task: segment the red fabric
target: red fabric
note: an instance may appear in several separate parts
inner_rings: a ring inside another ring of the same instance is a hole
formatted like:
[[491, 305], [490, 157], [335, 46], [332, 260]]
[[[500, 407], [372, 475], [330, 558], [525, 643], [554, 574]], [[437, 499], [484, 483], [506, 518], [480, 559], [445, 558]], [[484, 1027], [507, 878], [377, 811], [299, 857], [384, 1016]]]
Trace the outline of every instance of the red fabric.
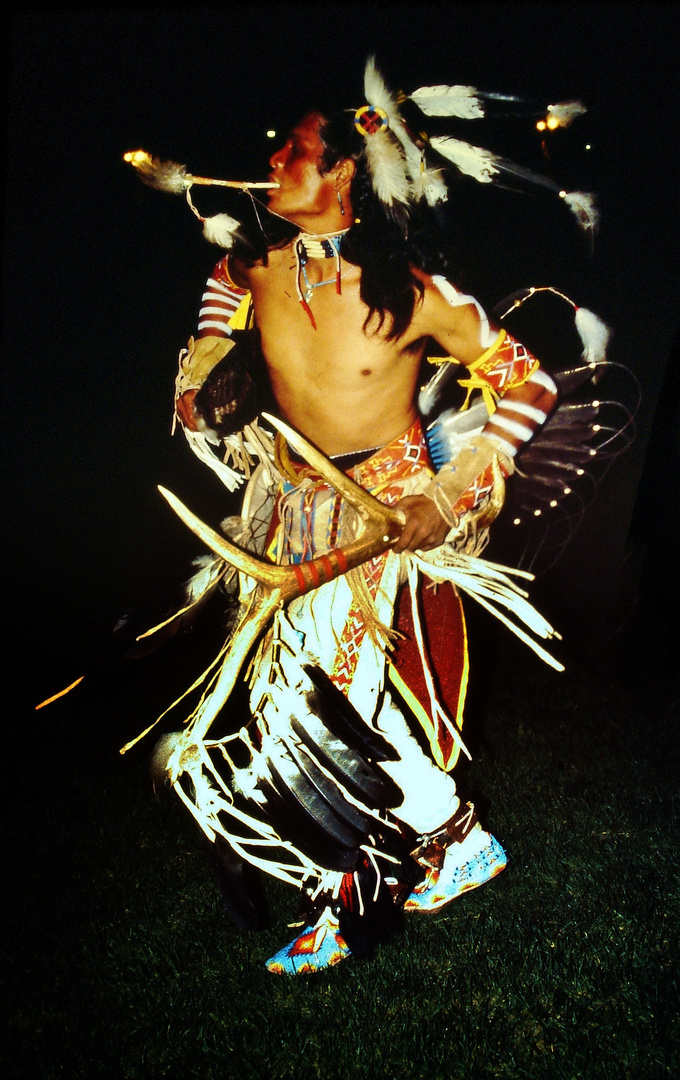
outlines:
[[[423, 585], [419, 598], [421, 627], [432, 674], [440, 703], [454, 723], [462, 707], [466, 688], [467, 670], [467, 646], [465, 622], [460, 598], [449, 583], [437, 585]], [[399, 639], [391, 656], [391, 660], [399, 675], [429, 715], [430, 711], [429, 699], [421, 660], [415, 635], [410, 590], [404, 588], [399, 599], [396, 628], [405, 638]], [[438, 725], [436, 737], [446, 763], [456, 748], [452, 737], [443, 725]]]

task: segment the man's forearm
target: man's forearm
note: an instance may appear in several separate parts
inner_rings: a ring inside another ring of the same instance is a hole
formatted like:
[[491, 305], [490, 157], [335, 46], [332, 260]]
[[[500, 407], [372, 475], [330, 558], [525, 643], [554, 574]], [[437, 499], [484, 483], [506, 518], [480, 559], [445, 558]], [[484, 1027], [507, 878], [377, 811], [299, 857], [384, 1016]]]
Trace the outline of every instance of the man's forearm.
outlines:
[[546, 421], [556, 402], [557, 390], [554, 382], [540, 366], [539, 361], [513, 338], [501, 332], [493, 345], [468, 370], [462, 385], [468, 389], [468, 397], [473, 390], [480, 390], [492, 414], [483, 429], [453, 461], [443, 466], [425, 493], [433, 501], [447, 522], [454, 527], [463, 513], [477, 509], [490, 495], [494, 485], [493, 464], [495, 459], [505, 478], [514, 471], [514, 457]]

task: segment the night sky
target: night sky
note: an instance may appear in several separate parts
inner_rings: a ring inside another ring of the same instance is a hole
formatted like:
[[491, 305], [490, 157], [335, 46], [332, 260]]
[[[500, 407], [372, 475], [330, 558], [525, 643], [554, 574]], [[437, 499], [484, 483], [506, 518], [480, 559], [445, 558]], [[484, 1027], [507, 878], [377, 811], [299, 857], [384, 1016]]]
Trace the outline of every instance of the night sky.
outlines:
[[[678, 402], [659, 397], [664, 379], [677, 394], [678, 256], [678, 171], [677, 16], [672, 5], [468, 4], [444, 5], [294, 5], [16, 12], [8, 28], [3, 296], [5, 523], [5, 619], [17, 651], [36, 671], [28, 696], [54, 690], [55, 670], [75, 676], [92, 643], [124, 611], [198, 548], [155, 489], [162, 482], [213, 523], [229, 509], [223, 487], [192, 456], [181, 436], [169, 437], [177, 353], [193, 330], [203, 282], [220, 252], [207, 243], [184, 201], [144, 188], [121, 155], [139, 147], [180, 162], [196, 174], [262, 180], [273, 145], [264, 134], [270, 126], [280, 131], [329, 89], [348, 107], [362, 105], [361, 72], [372, 51], [392, 88], [454, 82], [551, 101], [578, 97], [590, 107], [588, 115], [552, 146], [549, 163], [529, 122], [493, 132], [508, 153], [572, 186], [599, 191], [603, 222], [592, 255], [557, 205], [504, 192], [485, 199], [464, 189], [465, 220], [460, 241], [481, 299], [490, 303], [527, 284], [553, 284], [602, 316], [616, 330], [611, 356], [633, 368], [644, 390], [637, 444], [603, 484], [601, 497], [564, 563], [561, 580], [572, 604], [582, 594], [597, 608], [599, 588], [632, 543], [634, 567], [669, 541], [672, 516], [664, 502], [679, 483], [666, 475]], [[238, 212], [242, 195], [199, 190], [194, 198], [204, 210]]]

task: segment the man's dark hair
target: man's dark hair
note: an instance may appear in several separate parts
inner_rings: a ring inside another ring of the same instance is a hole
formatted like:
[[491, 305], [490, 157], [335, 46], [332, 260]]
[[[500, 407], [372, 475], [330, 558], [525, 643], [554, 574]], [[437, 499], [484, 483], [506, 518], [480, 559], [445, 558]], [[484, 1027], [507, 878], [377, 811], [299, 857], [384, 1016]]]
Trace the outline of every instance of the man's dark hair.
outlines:
[[444, 272], [446, 263], [435, 213], [427, 207], [412, 208], [408, 219], [403, 209], [397, 206], [393, 212], [389, 212], [374, 192], [364, 151], [365, 137], [355, 128], [353, 111], [330, 114], [323, 113], [319, 131], [325, 150], [319, 164], [319, 170], [323, 175], [342, 159], [353, 159], [357, 168], [349, 189], [355, 220], [341, 241], [341, 254], [349, 262], [361, 267], [361, 297], [370, 310], [365, 323], [366, 329], [374, 315], [378, 316], [377, 329], [381, 329], [389, 316], [388, 340], [400, 337], [410, 324], [417, 298], [422, 295], [422, 284], [411, 272], [411, 265], [433, 274]]

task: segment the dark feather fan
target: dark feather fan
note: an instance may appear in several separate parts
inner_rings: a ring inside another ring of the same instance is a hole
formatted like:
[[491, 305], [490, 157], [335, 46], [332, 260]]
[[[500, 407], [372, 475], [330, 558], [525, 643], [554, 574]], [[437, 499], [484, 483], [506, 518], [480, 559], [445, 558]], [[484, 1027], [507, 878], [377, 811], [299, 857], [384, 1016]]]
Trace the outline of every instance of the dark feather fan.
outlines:
[[[580, 342], [584, 354], [579, 362], [569, 362], [564, 356], [556, 363], [549, 361], [555, 340], [576, 346], [578, 338], [573, 325], [574, 306], [570, 300], [572, 325], [554, 328], [555, 314], [551, 311], [551, 332], [541, 343], [539, 319], [538, 346], [532, 345], [532, 322], [526, 322], [518, 336], [535, 352], [558, 386], [559, 404], [542, 428], [516, 458], [517, 471], [507, 485], [505, 507], [493, 530], [495, 558], [508, 559], [519, 568], [541, 575], [554, 566], [581, 523], [596, 495], [599, 483], [617, 457], [627, 449], [635, 437], [634, 419], [639, 403], [639, 384], [630, 370], [603, 357], [607, 330], [591, 313], [581, 312], [582, 322], [590, 321], [602, 335], [600, 354], [591, 359], [587, 342]], [[460, 370], [454, 363], [443, 365], [421, 395], [421, 408], [428, 423], [427, 440], [434, 467], [438, 470], [455, 455], [460, 438], [482, 428], [489, 416], [483, 402], [476, 402], [465, 413], [453, 402], [458, 389], [455, 379]], [[558, 303], [568, 298], [552, 289], [534, 289], [513, 294], [494, 308], [495, 317], [503, 318], [530, 298], [543, 292], [556, 294]]]
[[255, 329], [232, 330], [232, 346], [226, 354], [209, 373], [194, 400], [195, 411], [213, 431], [224, 437], [242, 430], [248, 424], [252, 423], [263, 410], [276, 411], [276, 405], [271, 390], [268, 372], [260, 346], [259, 332]]

